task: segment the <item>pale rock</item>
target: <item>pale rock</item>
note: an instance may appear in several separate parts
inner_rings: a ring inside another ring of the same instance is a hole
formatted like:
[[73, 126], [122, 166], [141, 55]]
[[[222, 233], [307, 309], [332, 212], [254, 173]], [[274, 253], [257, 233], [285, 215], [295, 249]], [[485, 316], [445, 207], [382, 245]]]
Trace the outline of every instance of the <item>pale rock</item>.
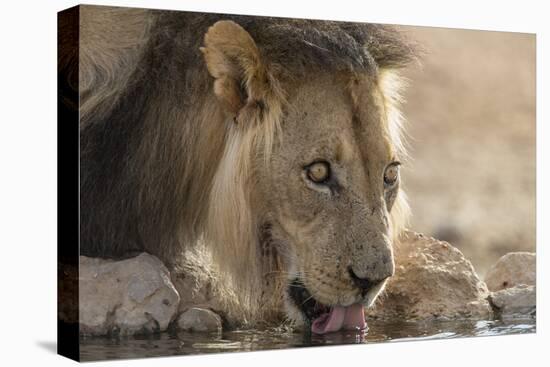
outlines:
[[80, 333], [84, 335], [96, 335], [117, 334], [126, 335], [164, 331], [177, 314], [180, 300], [179, 294], [171, 283], [169, 271], [159, 259], [145, 252], [133, 258], [117, 261], [81, 256], [80, 261], [79, 282], [80, 306], [79, 311]]
[[492, 293], [489, 297], [489, 300], [494, 307], [497, 315], [501, 318], [505, 319], [521, 317], [535, 317], [536, 313], [536, 287], [532, 285], [519, 285], [515, 287], [503, 289]]
[[194, 307], [187, 310], [181, 314], [177, 320], [177, 328], [184, 331], [201, 332], [220, 332], [222, 328], [222, 321], [219, 315], [212, 311], [207, 309]]
[[407, 230], [403, 235], [400, 243], [395, 246], [395, 255], [396, 269], [395, 274], [389, 281], [384, 292], [372, 308], [366, 310], [367, 318], [392, 319], [461, 319], [465, 318], [486, 319], [492, 317], [492, 310], [487, 298], [489, 293], [484, 282], [479, 279], [470, 261], [466, 259], [460, 251], [448, 243], [424, 236]]
[[489, 290], [495, 292], [503, 289], [515, 287], [519, 285], [536, 285], [536, 257], [534, 253], [526, 252], [510, 252], [499, 259], [488, 272], [485, 278], [485, 281]]

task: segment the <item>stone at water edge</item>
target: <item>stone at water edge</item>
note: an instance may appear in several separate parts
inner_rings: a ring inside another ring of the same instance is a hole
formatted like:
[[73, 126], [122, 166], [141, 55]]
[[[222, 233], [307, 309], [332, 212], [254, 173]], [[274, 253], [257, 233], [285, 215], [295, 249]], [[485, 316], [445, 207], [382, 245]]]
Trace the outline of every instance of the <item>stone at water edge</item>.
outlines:
[[485, 281], [489, 290], [492, 291], [498, 291], [503, 289], [510, 288], [523, 284], [524, 285], [536, 285], [536, 257], [535, 253], [525, 252], [510, 252], [499, 259], [489, 271], [485, 277]]
[[169, 271], [159, 259], [144, 252], [136, 257], [120, 261], [116, 261], [80, 256], [79, 288], [80, 298], [79, 318], [81, 335], [105, 335], [111, 333], [128, 335], [166, 330], [171, 321], [176, 317], [180, 300], [179, 295], [171, 282]]
[[536, 287], [531, 285], [519, 285], [515, 287], [503, 289], [492, 293], [489, 297], [490, 302], [496, 309], [497, 314], [500, 318], [505, 319], [523, 317], [534, 317], [536, 314]]
[[527, 317], [536, 317], [536, 257], [535, 253], [523, 252], [511, 252], [501, 257], [490, 270], [485, 278], [489, 289], [493, 291], [489, 297], [489, 300], [493, 306], [498, 317], [505, 319]]
[[187, 310], [181, 314], [177, 320], [177, 328], [184, 331], [201, 332], [220, 332], [222, 328], [222, 321], [220, 316], [214, 312], [207, 309], [194, 307]]
[[448, 243], [407, 230], [403, 235], [401, 241], [394, 248], [395, 253], [396, 271], [394, 276], [390, 279], [384, 292], [374, 306], [366, 311], [367, 318], [412, 320], [427, 319], [459, 319], [463, 318], [488, 319], [492, 317], [492, 309], [487, 299], [489, 292], [484, 282], [479, 279], [470, 261], [466, 259], [460, 251]]

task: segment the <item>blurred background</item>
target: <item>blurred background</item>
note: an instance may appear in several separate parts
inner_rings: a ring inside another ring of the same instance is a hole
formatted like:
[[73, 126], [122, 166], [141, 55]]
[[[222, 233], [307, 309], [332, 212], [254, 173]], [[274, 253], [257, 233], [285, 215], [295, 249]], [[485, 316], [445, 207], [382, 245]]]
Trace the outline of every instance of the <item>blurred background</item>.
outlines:
[[403, 181], [413, 213], [410, 227], [414, 230], [449, 242], [457, 247], [470, 259], [481, 276], [504, 254], [511, 251], [535, 251], [536, 187], [536, 129], [535, 110], [536, 56], [535, 35], [528, 34], [419, 27], [400, 27], [414, 40], [420, 43], [425, 52], [419, 65], [413, 65], [403, 73], [409, 80], [403, 111], [408, 121], [407, 125], [410, 159], [403, 167]]

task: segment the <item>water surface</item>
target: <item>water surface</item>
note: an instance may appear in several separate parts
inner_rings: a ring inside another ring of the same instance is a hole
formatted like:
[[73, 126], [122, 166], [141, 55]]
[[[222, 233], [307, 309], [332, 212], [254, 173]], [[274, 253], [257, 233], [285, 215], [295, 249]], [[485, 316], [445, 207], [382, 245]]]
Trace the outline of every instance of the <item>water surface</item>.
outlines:
[[536, 331], [535, 319], [517, 319], [506, 321], [471, 321], [390, 322], [384, 321], [369, 321], [367, 331], [359, 332], [350, 331], [333, 333], [321, 336], [273, 329], [264, 331], [254, 330], [247, 330], [216, 333], [166, 332], [150, 336], [81, 338], [81, 361], [88, 361], [181, 355], [268, 350], [291, 348], [349, 344], [360, 344], [437, 339], [448, 339], [471, 336], [488, 336], [532, 333]]

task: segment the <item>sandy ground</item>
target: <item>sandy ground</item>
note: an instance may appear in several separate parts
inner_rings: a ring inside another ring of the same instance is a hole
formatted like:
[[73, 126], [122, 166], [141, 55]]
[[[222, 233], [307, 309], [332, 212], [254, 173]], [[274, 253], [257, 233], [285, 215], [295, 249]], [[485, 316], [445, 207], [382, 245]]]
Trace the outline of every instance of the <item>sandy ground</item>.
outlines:
[[412, 210], [411, 228], [450, 242], [463, 251], [482, 276], [501, 255], [511, 251], [535, 251], [536, 202], [535, 95], [535, 35], [501, 32], [472, 31], [436, 28], [402, 27], [407, 34], [422, 45], [426, 52], [422, 59], [422, 65], [409, 68], [404, 73], [410, 84], [404, 95], [406, 102], [403, 108], [407, 121], [411, 159], [404, 164], [403, 177], [404, 186], [409, 196]]

